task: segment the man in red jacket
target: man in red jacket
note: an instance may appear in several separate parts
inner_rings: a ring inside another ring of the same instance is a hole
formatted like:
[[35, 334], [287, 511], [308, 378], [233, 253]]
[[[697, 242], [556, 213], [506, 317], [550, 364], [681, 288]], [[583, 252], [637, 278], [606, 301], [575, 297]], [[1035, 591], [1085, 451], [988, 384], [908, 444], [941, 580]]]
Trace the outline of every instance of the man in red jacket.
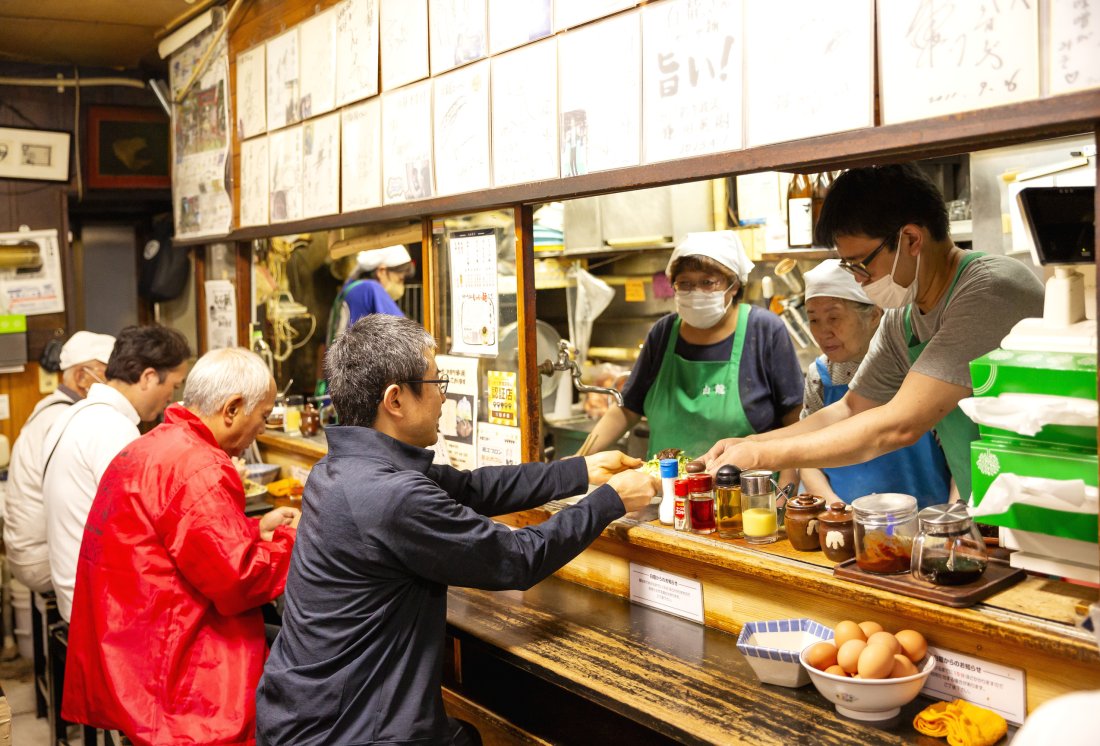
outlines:
[[243, 485], [231, 459], [249, 445], [263, 428], [275, 400], [275, 383], [259, 356], [237, 347], [209, 352], [196, 363], [186, 382], [183, 404], [165, 410], [165, 423], [125, 447], [104, 472], [86, 524], [78, 561], [61, 716], [70, 721], [122, 731], [137, 744], [252, 744], [255, 730], [255, 691], [267, 652], [261, 606], [282, 594], [295, 538], [298, 511], [287, 508], [273, 510], [258, 521], [245, 517]]

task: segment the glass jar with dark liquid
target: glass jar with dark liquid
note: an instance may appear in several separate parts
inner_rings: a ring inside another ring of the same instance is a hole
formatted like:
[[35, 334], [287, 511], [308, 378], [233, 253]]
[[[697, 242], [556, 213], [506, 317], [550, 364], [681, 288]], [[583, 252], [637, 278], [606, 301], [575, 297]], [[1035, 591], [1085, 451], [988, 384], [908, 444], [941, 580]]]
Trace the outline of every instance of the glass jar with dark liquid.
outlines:
[[984, 540], [972, 520], [965, 506], [960, 503], [929, 506], [918, 514], [920, 531], [913, 544], [911, 571], [914, 577], [939, 585], [949, 586], [964, 585], [978, 580], [987, 568], [988, 560]]
[[707, 473], [693, 474], [688, 477], [690, 526], [693, 533], [710, 534], [716, 532], [715, 500], [712, 477]]

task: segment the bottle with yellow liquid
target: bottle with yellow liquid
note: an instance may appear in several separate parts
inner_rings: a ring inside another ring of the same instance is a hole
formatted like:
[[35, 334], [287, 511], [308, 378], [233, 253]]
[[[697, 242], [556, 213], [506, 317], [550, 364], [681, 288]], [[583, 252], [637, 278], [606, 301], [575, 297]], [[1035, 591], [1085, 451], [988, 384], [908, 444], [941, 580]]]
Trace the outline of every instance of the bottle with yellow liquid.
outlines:
[[746, 542], [752, 544], [774, 543], [778, 538], [778, 529], [776, 495], [776, 484], [772, 477], [772, 472], [765, 470], [754, 470], [741, 472], [742, 528]]

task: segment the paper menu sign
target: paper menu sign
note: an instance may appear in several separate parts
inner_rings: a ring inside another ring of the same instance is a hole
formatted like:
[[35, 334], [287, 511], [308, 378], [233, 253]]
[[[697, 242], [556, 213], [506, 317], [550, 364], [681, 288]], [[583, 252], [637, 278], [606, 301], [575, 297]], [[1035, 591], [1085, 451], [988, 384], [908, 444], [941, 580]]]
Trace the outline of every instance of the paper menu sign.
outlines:
[[1026, 704], [1026, 672], [1018, 668], [1007, 666], [948, 650], [929, 646], [928, 653], [936, 657], [937, 663], [921, 692], [927, 696], [942, 700], [961, 699], [996, 712], [1010, 722], [1018, 724], [1022, 723], [1027, 713]]
[[454, 232], [449, 235], [452, 311], [452, 341], [450, 353], [491, 357], [498, 356], [499, 303], [497, 269], [497, 240], [494, 228]]
[[517, 376], [516, 372], [498, 371], [488, 371], [488, 403], [489, 409], [488, 418], [490, 423], [501, 425], [518, 426], [517, 407]]
[[439, 372], [449, 377], [449, 383], [439, 422], [439, 431], [444, 441], [445, 450], [451, 465], [458, 469], [472, 469], [477, 467], [478, 393], [478, 360], [462, 358], [446, 355], [437, 355], [436, 360]]
[[522, 462], [522, 453], [521, 432], [519, 428], [487, 423], [479, 423], [477, 435], [478, 453], [478, 467], [518, 464]]

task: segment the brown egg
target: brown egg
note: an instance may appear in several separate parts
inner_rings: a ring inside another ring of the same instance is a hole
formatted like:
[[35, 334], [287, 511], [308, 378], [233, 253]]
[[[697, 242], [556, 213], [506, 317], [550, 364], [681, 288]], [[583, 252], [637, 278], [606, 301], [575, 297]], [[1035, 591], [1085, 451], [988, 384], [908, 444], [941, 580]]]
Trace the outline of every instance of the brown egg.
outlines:
[[923, 659], [927, 651], [927, 642], [921, 633], [914, 630], [905, 629], [898, 632], [895, 636], [905, 656], [914, 663], [916, 663]]
[[901, 646], [897, 638], [891, 633], [883, 631], [873, 633], [869, 636], [867, 641], [868, 645], [880, 645], [889, 649], [891, 655], [902, 652]]
[[837, 676], [846, 677], [848, 676], [847, 672], [839, 665], [833, 665], [824, 670], [824, 674], [825, 673]]
[[861, 678], [868, 679], [882, 679], [890, 676], [894, 666], [894, 655], [886, 646], [880, 645], [867, 644], [858, 658], [857, 669]]
[[810, 646], [804, 653], [804, 658], [807, 664], [818, 670], [823, 671], [837, 663], [837, 647], [831, 642], [819, 642]]
[[838, 649], [837, 662], [847, 673], [852, 674], [856, 673], [858, 669], [858, 663], [860, 656], [867, 645], [865, 641], [856, 639], [848, 641]]
[[918, 673], [918, 668], [904, 655], [896, 653], [893, 657], [893, 666], [889, 678], [899, 678], [913, 675]]
[[883, 631], [884, 627], [876, 622], [869, 621], [859, 622], [858, 626], [864, 634], [864, 639], [869, 639], [872, 634]]
[[834, 641], [838, 649], [846, 642], [853, 639], [857, 639], [862, 641], [866, 641], [866, 636], [860, 628], [854, 621], [846, 620], [838, 623], [834, 630]]

